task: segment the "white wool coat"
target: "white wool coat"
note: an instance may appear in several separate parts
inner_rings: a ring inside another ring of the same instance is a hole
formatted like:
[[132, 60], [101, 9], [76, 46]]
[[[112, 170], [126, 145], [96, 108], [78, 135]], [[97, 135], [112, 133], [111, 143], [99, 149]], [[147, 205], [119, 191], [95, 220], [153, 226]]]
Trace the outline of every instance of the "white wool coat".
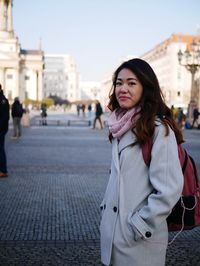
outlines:
[[151, 153], [151, 162], [148, 168], [144, 161], [141, 149], [139, 145], [132, 145], [136, 142], [135, 135], [130, 130], [123, 135], [120, 140], [114, 139], [112, 143], [112, 153], [111, 172], [105, 195], [100, 207], [102, 217], [100, 225], [101, 243], [101, 257], [102, 263], [106, 265], [123, 266], [164, 266], [168, 239], [168, 231], [166, 219], [169, 214], [181, 195], [183, 184], [183, 176], [178, 156], [177, 146], [175, 136], [171, 128], [169, 135], [165, 137], [166, 133], [165, 127], [160, 122], [156, 127], [153, 141], [153, 145]]

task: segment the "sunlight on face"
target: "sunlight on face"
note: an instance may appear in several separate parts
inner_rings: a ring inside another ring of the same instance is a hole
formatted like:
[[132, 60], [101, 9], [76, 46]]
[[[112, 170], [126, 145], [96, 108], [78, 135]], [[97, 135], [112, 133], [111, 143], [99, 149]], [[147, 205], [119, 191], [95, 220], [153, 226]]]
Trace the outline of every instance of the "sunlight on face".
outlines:
[[121, 108], [128, 109], [129, 109], [137, 105], [140, 100], [142, 96], [143, 89], [142, 85], [134, 73], [128, 69], [125, 68], [120, 71], [117, 78], [116, 82], [115, 93], [117, 100]]

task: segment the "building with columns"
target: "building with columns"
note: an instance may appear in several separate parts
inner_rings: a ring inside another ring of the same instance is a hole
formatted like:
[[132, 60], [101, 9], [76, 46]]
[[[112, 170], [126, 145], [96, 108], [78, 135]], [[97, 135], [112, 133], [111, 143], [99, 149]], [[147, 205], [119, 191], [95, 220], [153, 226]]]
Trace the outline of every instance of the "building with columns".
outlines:
[[[191, 73], [183, 66], [179, 64], [178, 57], [178, 53], [180, 49], [184, 52], [188, 47], [189, 51], [191, 46], [194, 40], [198, 43], [200, 43], [200, 35], [192, 35], [176, 34], [172, 34], [169, 38], [165, 40], [161, 43], [157, 45], [152, 49], [147, 52], [140, 57], [146, 61], [151, 65], [155, 72], [158, 78], [160, 86], [164, 95], [166, 102], [170, 108], [171, 104], [177, 107], [182, 107], [186, 113], [188, 106], [191, 99], [191, 79]], [[198, 106], [199, 104], [199, 89], [197, 86], [197, 82], [195, 90], [195, 97]], [[195, 80], [199, 80], [200, 74], [198, 71], [195, 76]]]
[[43, 68], [44, 63], [43, 60], [43, 52], [41, 49], [37, 50], [26, 50], [22, 49], [18, 39], [15, 35], [13, 28], [12, 8], [13, 4], [13, 0], [0, 0], [0, 82], [7, 98], [11, 101], [16, 97], [19, 97], [21, 101], [27, 98], [34, 100], [42, 100], [42, 90]]

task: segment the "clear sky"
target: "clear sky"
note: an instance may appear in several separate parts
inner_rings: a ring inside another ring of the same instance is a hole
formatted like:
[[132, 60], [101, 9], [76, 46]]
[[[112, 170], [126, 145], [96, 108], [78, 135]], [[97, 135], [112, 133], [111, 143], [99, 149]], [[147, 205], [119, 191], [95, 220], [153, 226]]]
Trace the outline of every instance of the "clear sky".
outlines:
[[23, 49], [38, 49], [40, 36], [42, 39], [42, 48], [45, 53], [70, 54], [75, 58], [78, 70], [81, 75], [82, 80], [100, 81], [116, 66], [120, 63], [120, 60], [130, 55], [139, 56], [151, 49], [159, 43], [170, 37], [172, 33], [195, 34], [200, 26], [200, 0], [13, 0], [13, 24], [15, 33], [18, 37]]

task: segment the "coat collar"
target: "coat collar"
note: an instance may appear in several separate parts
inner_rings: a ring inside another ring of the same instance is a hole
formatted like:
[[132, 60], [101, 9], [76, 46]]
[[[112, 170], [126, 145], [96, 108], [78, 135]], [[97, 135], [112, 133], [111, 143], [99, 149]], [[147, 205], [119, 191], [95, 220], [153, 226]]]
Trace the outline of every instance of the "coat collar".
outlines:
[[126, 132], [121, 138], [118, 145], [118, 151], [120, 154], [122, 150], [128, 146], [135, 144], [136, 140], [136, 137], [134, 133], [130, 130]]

